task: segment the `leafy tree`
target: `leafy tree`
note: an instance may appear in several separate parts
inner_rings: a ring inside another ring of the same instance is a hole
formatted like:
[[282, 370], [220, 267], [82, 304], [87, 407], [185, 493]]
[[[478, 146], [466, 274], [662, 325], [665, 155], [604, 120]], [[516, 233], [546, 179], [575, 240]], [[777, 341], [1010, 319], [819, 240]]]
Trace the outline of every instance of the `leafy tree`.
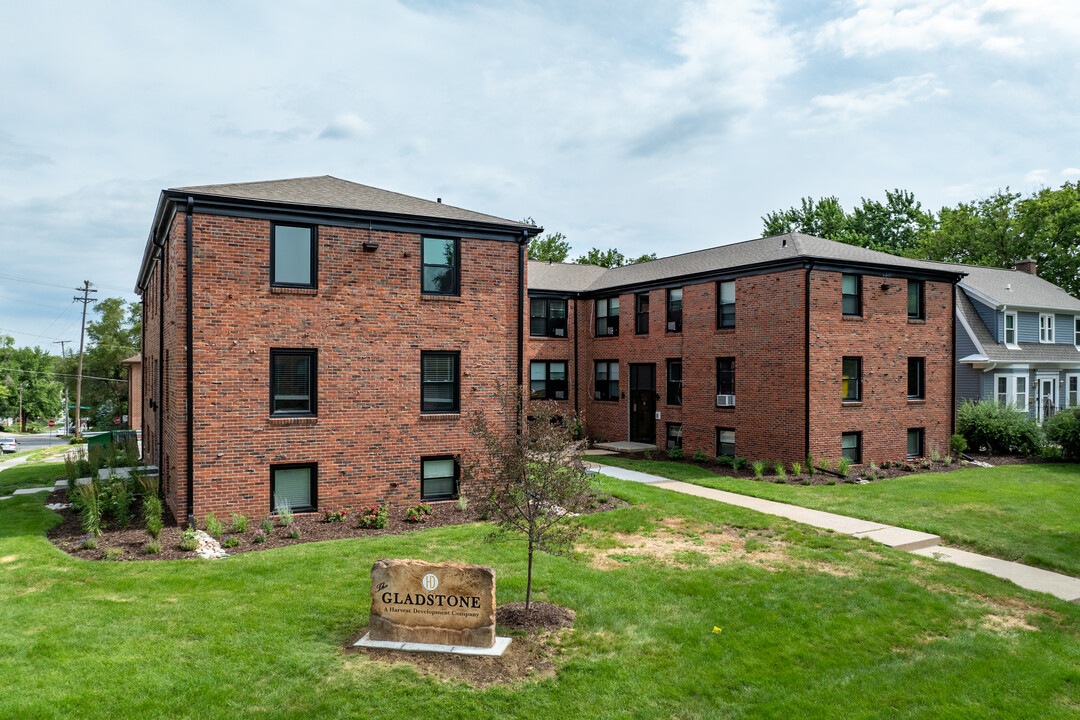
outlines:
[[[533, 260], [545, 261], [559, 263], [565, 262], [569, 255], [570, 249], [570, 244], [566, 239], [565, 235], [560, 232], [556, 232], [534, 237], [528, 244], [528, 259]], [[523, 221], [530, 224], [536, 224], [532, 217], [528, 217]]]
[[1007, 188], [988, 197], [969, 203], [960, 202], [955, 208], [945, 207], [940, 210], [937, 230], [924, 240], [920, 254], [925, 259], [1000, 267], [1012, 267], [1014, 262], [1027, 256], [1030, 251], [1030, 243], [1021, 236], [1016, 210], [1016, 201], [1022, 196], [1018, 193], [1011, 193]]
[[470, 417], [470, 432], [478, 442], [478, 448], [463, 460], [465, 483], [491, 484], [487, 507], [500, 531], [492, 536], [508, 535], [521, 537], [527, 542], [528, 562], [526, 594], [526, 611], [530, 610], [534, 551], [538, 550], [568, 556], [581, 529], [577, 514], [584, 510], [589, 498], [590, 483], [583, 464], [584, 445], [572, 438], [572, 429], [578, 426], [574, 419], [565, 420], [556, 403], [549, 401], [531, 401], [516, 388], [500, 388], [495, 420], [491, 420], [481, 411]]
[[924, 211], [912, 192], [897, 189], [893, 191], [886, 191], [886, 203], [862, 198], [862, 204], [854, 209], [847, 222], [845, 242], [880, 251], [911, 257], [919, 252], [922, 241], [935, 225], [934, 215]]
[[797, 232], [838, 241], [845, 241], [849, 219], [836, 196], [822, 197], [817, 203], [810, 197], [801, 198], [801, 208], [792, 207], [787, 210], [772, 212], [763, 217], [763, 233], [765, 237], [793, 232]]
[[573, 260], [576, 263], [594, 265], [607, 268], [619, 267], [627, 264], [625, 256], [615, 248], [603, 251], [593, 247], [586, 254]]
[[628, 260], [626, 264], [635, 264], [650, 261], [658, 259], [656, 253], [650, 253], [648, 254], [644, 254], [636, 258]]
[[0, 383], [5, 389], [0, 394], [0, 415], [17, 417], [19, 409], [19, 388], [22, 390], [23, 421], [20, 430], [25, 431], [26, 420], [45, 420], [55, 417], [62, 409], [62, 390], [53, 377], [53, 360], [46, 351], [38, 347], [15, 348], [11, 337], [4, 336], [0, 349]]
[[[1028, 253], [1038, 261], [1040, 276], [1060, 286], [1075, 296], [1080, 297], [1080, 183], [1067, 182], [1056, 190], [1045, 188], [1017, 203], [1018, 222], [1022, 237], [1029, 242]], [[1021, 257], [1012, 258], [1012, 263], [1025, 257]]]

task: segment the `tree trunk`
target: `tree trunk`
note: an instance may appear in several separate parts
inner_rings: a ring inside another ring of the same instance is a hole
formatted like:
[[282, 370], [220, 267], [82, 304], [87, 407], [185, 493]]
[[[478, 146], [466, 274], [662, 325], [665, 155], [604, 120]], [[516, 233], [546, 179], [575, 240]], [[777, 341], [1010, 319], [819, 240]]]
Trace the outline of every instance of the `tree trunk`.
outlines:
[[531, 599], [532, 570], [533, 566], [533, 543], [530, 537], [528, 551], [528, 568], [527, 577], [526, 600], [526, 612], [528, 613], [530, 609]]

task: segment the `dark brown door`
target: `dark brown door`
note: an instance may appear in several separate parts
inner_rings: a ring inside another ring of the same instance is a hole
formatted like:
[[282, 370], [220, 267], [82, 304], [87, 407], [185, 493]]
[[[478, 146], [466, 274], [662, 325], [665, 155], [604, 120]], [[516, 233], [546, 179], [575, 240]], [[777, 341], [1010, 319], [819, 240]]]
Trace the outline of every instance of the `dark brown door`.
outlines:
[[630, 375], [629, 388], [630, 396], [629, 441], [636, 442], [655, 444], [655, 431], [656, 427], [655, 418], [656, 399], [655, 380], [655, 364], [630, 364]]

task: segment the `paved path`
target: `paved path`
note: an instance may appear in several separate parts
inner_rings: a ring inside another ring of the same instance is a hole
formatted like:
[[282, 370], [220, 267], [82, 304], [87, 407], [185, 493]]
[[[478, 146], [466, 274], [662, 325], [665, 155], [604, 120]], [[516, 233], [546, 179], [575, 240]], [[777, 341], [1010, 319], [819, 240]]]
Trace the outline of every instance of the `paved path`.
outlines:
[[25, 462], [29, 459], [29, 455], [17, 458], [11, 459], [0, 462], [0, 471], [10, 468]]
[[895, 548], [980, 571], [1011, 581], [1024, 588], [1053, 595], [1066, 601], [1080, 602], [1080, 579], [1009, 561], [942, 546], [939, 536], [875, 522], [690, 484], [636, 471], [589, 463], [603, 475], [630, 481], [645, 483], [673, 491], [713, 500], [789, 519], [812, 526], [858, 537], [866, 537]]

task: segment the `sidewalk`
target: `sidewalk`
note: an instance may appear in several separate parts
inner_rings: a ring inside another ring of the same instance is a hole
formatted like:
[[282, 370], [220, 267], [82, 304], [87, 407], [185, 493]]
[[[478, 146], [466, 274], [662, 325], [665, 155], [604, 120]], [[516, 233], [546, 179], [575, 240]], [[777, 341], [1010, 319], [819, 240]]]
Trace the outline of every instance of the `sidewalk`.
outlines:
[[758, 498], [671, 480], [658, 476], [620, 468], [589, 463], [590, 468], [596, 468], [600, 474], [624, 480], [649, 484], [672, 491], [709, 499], [785, 518], [812, 526], [858, 537], [866, 537], [889, 546], [934, 559], [981, 571], [1012, 582], [1026, 589], [1047, 593], [1069, 602], [1080, 602], [1080, 579], [1012, 562], [939, 545], [940, 537], [936, 535]]

